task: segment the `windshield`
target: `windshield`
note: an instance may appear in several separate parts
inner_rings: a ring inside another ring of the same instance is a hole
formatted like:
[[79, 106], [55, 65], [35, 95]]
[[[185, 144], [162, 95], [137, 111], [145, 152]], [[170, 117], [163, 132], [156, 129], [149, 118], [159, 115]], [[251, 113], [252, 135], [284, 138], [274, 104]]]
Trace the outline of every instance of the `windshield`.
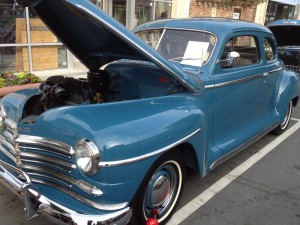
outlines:
[[152, 30], [142, 31], [136, 34], [142, 39], [166, 58], [170, 61], [177, 61], [182, 64], [196, 66], [201, 66], [207, 63], [209, 60], [215, 45], [216, 41], [215, 36], [209, 33], [199, 31], [183, 30], [167, 29], [163, 32], [162, 28], [161, 30]]

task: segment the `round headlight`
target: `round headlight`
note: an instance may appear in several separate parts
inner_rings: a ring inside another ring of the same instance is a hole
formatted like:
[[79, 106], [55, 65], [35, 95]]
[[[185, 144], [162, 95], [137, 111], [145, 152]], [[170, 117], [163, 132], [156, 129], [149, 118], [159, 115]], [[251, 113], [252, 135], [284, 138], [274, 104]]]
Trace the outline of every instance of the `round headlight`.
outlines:
[[76, 161], [78, 168], [83, 172], [89, 174], [94, 174], [98, 170], [100, 159], [100, 153], [96, 145], [91, 141], [87, 139], [82, 139], [77, 143], [75, 151]]

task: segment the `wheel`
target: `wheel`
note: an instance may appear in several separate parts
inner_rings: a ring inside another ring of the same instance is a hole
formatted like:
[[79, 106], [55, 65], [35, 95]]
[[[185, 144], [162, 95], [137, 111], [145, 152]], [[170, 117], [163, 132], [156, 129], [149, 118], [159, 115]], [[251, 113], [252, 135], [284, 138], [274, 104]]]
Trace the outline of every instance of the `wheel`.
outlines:
[[284, 132], [287, 128], [291, 118], [293, 107], [292, 101], [290, 101], [286, 110], [286, 111], [284, 119], [280, 125], [276, 127], [273, 131], [274, 134], [278, 135]]
[[153, 217], [154, 210], [158, 213], [158, 217], [157, 217], [159, 224], [165, 223], [170, 217], [180, 196], [182, 191], [185, 174], [185, 168], [181, 159], [178, 154], [173, 153], [164, 155], [156, 161], [147, 174], [136, 195], [131, 205], [133, 210], [133, 217], [130, 224], [134, 225], [138, 225], [145, 224], [147, 219]]

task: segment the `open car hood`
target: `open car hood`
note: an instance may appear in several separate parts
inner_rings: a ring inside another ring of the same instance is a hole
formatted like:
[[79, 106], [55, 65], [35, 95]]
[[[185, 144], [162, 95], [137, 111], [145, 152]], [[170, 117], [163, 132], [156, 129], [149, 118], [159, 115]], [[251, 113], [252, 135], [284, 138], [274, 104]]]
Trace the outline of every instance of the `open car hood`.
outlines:
[[300, 46], [300, 40], [299, 36], [300, 32], [300, 20], [279, 20], [274, 22], [267, 25], [268, 28], [272, 31], [276, 38], [278, 47], [279, 46]]
[[110, 62], [120, 59], [127, 59], [149, 61], [153, 63], [171, 75], [191, 91], [197, 91], [200, 89], [199, 80], [192, 80], [189, 76], [185, 74], [178, 68], [167, 60], [116, 20], [109, 16], [96, 6], [87, 0], [17, 0], [18, 4], [24, 7], [30, 7], [34, 9], [37, 14], [49, 28], [60, 40], [89, 70], [93, 71]]

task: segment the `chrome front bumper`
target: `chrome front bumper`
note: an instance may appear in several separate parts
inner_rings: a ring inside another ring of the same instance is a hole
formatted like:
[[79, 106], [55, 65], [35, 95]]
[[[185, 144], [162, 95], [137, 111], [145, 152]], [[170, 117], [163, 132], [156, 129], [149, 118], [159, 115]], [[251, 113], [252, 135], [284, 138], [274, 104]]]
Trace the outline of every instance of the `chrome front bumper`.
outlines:
[[[128, 223], [132, 215], [132, 211], [130, 207], [125, 208], [117, 211], [105, 213], [101, 215], [97, 215], [83, 214], [72, 210], [61, 205], [42, 195], [38, 192], [37, 188], [32, 185], [31, 181], [27, 174], [20, 170], [0, 160], [0, 182], [2, 183], [15, 193], [24, 199], [26, 218], [29, 219], [33, 218], [38, 215], [43, 216], [57, 224], [80, 225], [90, 225], [95, 224], [99, 225], [104, 224], [124, 225]], [[17, 174], [25, 178], [26, 182], [24, 182], [19, 179], [9, 171], [12, 171]]]

